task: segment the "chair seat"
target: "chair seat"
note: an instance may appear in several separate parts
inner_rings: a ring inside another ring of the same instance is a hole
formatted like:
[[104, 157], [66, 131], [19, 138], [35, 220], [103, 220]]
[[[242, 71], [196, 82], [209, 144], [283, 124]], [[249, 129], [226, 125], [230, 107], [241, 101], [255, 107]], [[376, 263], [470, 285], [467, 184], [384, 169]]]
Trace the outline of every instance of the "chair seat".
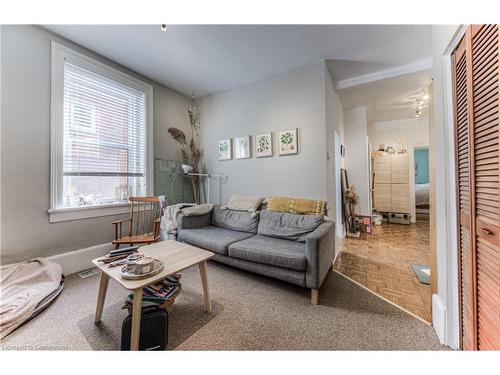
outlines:
[[112, 241], [113, 244], [120, 244], [141, 243], [148, 243], [155, 242], [159, 240], [160, 236], [155, 236], [151, 234], [152, 235], [142, 235], [128, 236], [124, 236], [117, 240]]

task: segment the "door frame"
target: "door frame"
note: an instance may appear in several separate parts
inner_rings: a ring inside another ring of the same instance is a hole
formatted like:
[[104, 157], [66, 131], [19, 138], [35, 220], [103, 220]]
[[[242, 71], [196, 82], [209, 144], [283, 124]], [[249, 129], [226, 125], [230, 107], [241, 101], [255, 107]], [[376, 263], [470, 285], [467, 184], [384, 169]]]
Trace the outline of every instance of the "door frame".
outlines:
[[342, 142], [342, 138], [340, 134], [334, 129], [334, 160], [335, 192], [336, 210], [335, 214], [336, 222], [336, 228], [337, 238], [344, 238], [345, 234], [342, 211], [342, 196], [341, 179], [342, 159], [341, 150]]
[[[465, 34], [469, 25], [460, 25], [442, 55], [443, 79], [442, 85], [443, 95], [444, 147], [445, 151], [444, 160], [436, 160], [436, 166], [439, 162], [445, 173], [444, 184], [436, 184], [436, 201], [442, 200], [445, 206], [440, 217], [436, 216], [437, 223], [442, 230], [438, 230], [436, 234], [436, 249], [438, 249], [438, 294], [433, 294], [432, 299], [433, 323], [440, 338], [445, 344], [455, 348], [460, 348], [460, 307], [459, 294], [460, 290], [459, 275], [459, 251], [457, 213], [457, 195], [456, 188], [457, 176], [455, 162], [456, 153], [455, 148], [455, 112], [453, 94], [453, 67], [452, 54]], [[436, 128], [441, 124], [435, 124]]]

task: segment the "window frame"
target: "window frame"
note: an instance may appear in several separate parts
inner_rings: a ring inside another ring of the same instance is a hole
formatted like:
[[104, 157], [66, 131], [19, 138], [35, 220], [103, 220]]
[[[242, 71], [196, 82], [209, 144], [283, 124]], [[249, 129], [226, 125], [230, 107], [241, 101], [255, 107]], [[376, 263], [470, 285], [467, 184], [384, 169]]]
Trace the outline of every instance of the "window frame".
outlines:
[[56, 42], [51, 41], [51, 127], [50, 198], [49, 219], [50, 223], [121, 214], [128, 212], [128, 202], [119, 202], [108, 204], [100, 204], [77, 207], [63, 207], [62, 203], [63, 181], [64, 132], [64, 62], [68, 61], [87, 70], [135, 89], [144, 93], [146, 102], [145, 157], [145, 170], [146, 194], [152, 195], [153, 187], [153, 119], [153, 86], [112, 67]]

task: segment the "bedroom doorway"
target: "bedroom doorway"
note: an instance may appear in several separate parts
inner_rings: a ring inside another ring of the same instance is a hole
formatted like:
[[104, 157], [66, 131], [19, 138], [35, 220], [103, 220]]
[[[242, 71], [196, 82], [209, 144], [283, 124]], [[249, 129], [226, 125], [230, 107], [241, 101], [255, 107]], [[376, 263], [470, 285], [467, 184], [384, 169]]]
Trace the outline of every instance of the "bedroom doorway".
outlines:
[[429, 188], [430, 184], [429, 163], [429, 146], [422, 146], [420, 147], [414, 147], [414, 158], [415, 178], [414, 182], [415, 198], [415, 211], [417, 220], [420, 218], [429, 219], [430, 201]]

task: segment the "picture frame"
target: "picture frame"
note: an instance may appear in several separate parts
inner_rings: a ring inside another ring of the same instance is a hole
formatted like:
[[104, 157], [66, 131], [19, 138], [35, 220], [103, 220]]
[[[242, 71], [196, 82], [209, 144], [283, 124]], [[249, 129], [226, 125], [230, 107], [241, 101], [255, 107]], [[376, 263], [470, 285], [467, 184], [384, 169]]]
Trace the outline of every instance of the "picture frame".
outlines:
[[268, 132], [270, 133], [266, 133], [260, 134], [255, 136], [255, 154], [256, 158], [273, 156], [273, 141], [272, 132]]
[[285, 155], [298, 154], [298, 130], [296, 127], [295, 129], [291, 129], [280, 131], [278, 136], [279, 152], [279, 156]]
[[243, 137], [239, 137], [235, 138], [235, 159], [246, 159], [251, 157], [250, 150], [250, 136], [241, 136]]
[[232, 144], [231, 139], [221, 139], [223, 140], [219, 140], [218, 149], [218, 160], [222, 161], [225, 160], [230, 160], [232, 157]]

